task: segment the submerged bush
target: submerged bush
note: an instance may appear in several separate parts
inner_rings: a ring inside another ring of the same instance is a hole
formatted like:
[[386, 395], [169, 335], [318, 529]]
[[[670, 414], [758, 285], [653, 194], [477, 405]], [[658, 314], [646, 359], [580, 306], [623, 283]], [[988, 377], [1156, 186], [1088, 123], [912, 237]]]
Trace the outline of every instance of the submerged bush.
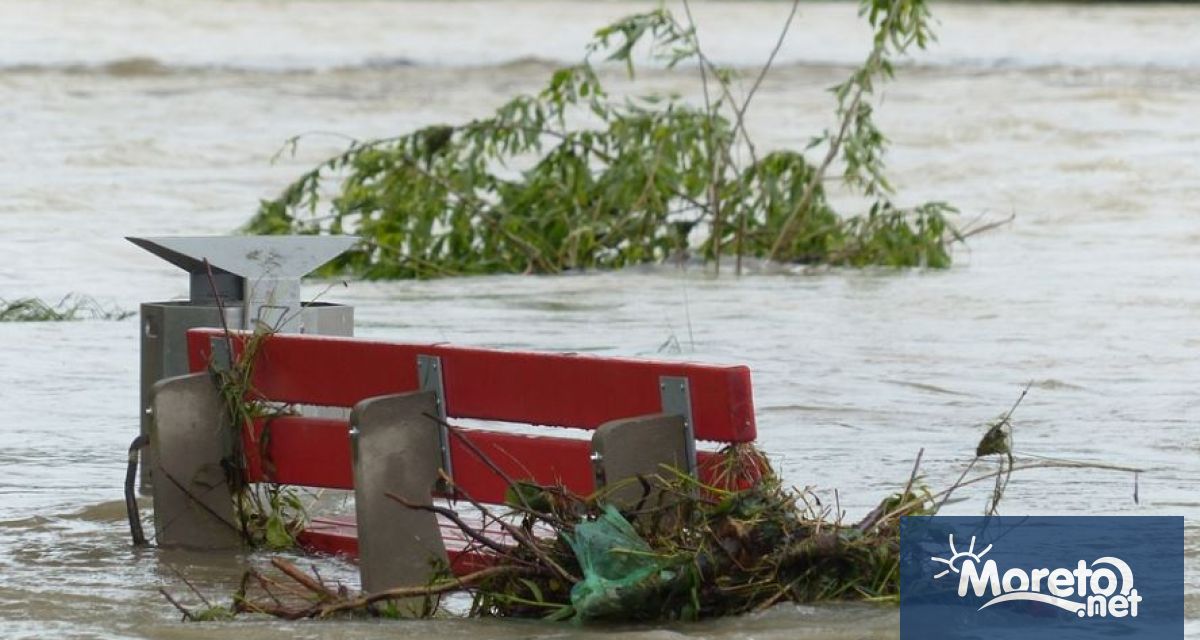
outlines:
[[[734, 256], [739, 272], [743, 257], [807, 264], [947, 267], [950, 263], [949, 244], [960, 237], [946, 218], [954, 209], [938, 201], [904, 209], [892, 203], [882, 159], [888, 141], [872, 121], [875, 84], [893, 77], [893, 58], [931, 40], [925, 0], [864, 0], [861, 10], [873, 29], [873, 46], [864, 64], [831, 90], [836, 99], [836, 126], [813, 139], [807, 150], [779, 150], [759, 155], [743, 124], [749, 103], [772, 64], [768, 60], [743, 101], [733, 98], [734, 71], [716, 66], [702, 51], [690, 17], [685, 25], [664, 9], [628, 17], [598, 31], [582, 63], [555, 71], [540, 94], [515, 97], [489, 117], [457, 125], [433, 126], [395, 137], [354, 143], [347, 151], [320, 164], [287, 187], [277, 199], [265, 201], [245, 229], [252, 233], [358, 233], [363, 241], [329, 267], [376, 279], [512, 272], [552, 273], [577, 269], [609, 268], [695, 256], [718, 265], [723, 256]], [[612, 98], [599, 79], [593, 57], [624, 64], [632, 76], [634, 52], [639, 43], [670, 68], [684, 62], [697, 64], [704, 87], [704, 105], [692, 105], [676, 97]], [[827, 172], [836, 162], [841, 168], [840, 183], [869, 202], [866, 214], [848, 216], [836, 213], [825, 196]], [[323, 185], [327, 179], [341, 180], [337, 195], [324, 204]], [[819, 161], [813, 162], [804, 152], [823, 150]]]
[[55, 305], [34, 296], [9, 300], [0, 297], [0, 322], [59, 322], [86, 319], [121, 320], [133, 316], [133, 312], [103, 305], [91, 297], [71, 294], [66, 296]]

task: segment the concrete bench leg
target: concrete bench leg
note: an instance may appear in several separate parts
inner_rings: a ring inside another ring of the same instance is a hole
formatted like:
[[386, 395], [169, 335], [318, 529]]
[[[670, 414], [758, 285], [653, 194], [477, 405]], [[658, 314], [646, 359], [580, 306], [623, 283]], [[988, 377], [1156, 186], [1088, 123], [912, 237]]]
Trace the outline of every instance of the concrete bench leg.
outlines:
[[[672, 414], [656, 414], [608, 422], [597, 428], [592, 437], [592, 448], [597, 457], [598, 485], [612, 486], [639, 475], [652, 476], [662, 473], [661, 464], [687, 470], [687, 435], [684, 417]], [[633, 508], [642, 500], [645, 492], [640, 483], [626, 483], [610, 492], [608, 500], [621, 509]], [[658, 492], [653, 490], [645, 499], [645, 506], [658, 504]]]
[[[360, 571], [364, 591], [376, 592], [399, 587], [423, 586], [429, 583], [438, 560], [447, 567], [447, 556], [436, 516], [430, 512], [407, 508], [385, 494], [393, 493], [412, 503], [432, 505], [432, 493], [441, 463], [439, 425], [428, 417], [439, 415], [436, 394], [429, 390], [367, 399], [355, 405], [351, 416]], [[421, 612], [423, 598], [398, 601], [399, 606], [414, 615]]]
[[230, 439], [220, 396], [215, 384], [206, 372], [163, 379], [150, 390], [153, 418], [150, 437], [153, 482], [154, 520], [157, 543], [162, 548], [225, 549], [239, 548], [242, 543], [222, 462]]

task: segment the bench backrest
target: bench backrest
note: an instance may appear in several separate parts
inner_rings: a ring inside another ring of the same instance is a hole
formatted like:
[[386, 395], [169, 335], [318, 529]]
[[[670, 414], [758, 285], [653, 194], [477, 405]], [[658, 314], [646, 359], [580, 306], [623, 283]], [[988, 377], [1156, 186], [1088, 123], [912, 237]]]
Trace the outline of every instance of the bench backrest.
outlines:
[[[252, 388], [259, 399], [290, 404], [349, 407], [371, 397], [419, 390], [418, 356], [439, 358], [446, 417], [595, 430], [607, 421], [662, 412], [660, 381], [664, 376], [688, 379], [692, 429], [698, 440], [725, 443], [751, 443], [756, 435], [749, 369], [744, 366], [724, 366], [549, 353], [505, 351], [435, 344], [412, 344], [295, 334], [275, 334], [262, 341], [253, 369]], [[255, 446], [246, 446], [248, 470], [252, 480], [341, 489], [353, 488], [348, 421], [292, 416], [271, 420], [266, 462]], [[546, 484], [559, 484], [584, 495], [594, 490], [589, 441], [454, 427], [511, 477]], [[448, 440], [455, 484], [480, 502], [503, 502], [506, 482], [456, 437]], [[226, 336], [217, 329], [195, 329], [188, 332], [190, 370], [203, 372], [212, 358], [214, 342], [221, 350]], [[715, 455], [699, 452], [698, 461], [702, 476], [712, 473]], [[234, 353], [240, 355], [246, 334], [234, 334]], [[247, 442], [259, 442], [258, 434], [248, 435]]]

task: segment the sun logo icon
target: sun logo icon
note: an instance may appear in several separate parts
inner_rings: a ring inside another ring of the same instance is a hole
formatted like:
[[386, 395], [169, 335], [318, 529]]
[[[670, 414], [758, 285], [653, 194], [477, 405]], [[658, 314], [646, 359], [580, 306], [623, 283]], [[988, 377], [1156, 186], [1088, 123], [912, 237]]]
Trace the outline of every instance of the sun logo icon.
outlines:
[[937, 557], [931, 557], [932, 561], [947, 565], [948, 568], [933, 576], [934, 580], [940, 578], [951, 572], [958, 574], [963, 561], [968, 558], [977, 565], [980, 564], [981, 558], [987, 554], [992, 548], [990, 544], [980, 552], [978, 554], [974, 553], [975, 537], [971, 537], [968, 550], [964, 551], [958, 551], [955, 546], [954, 538], [953, 534], [949, 534], [949, 545], [952, 556], [949, 559]]

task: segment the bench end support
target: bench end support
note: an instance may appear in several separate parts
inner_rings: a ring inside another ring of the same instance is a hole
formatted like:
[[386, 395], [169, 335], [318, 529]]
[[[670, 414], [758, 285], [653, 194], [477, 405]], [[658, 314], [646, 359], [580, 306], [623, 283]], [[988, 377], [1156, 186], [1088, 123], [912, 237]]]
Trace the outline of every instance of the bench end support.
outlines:
[[151, 390], [152, 423], [151, 434], [154, 519], [157, 543], [162, 548], [178, 547], [197, 549], [233, 549], [243, 546], [233, 510], [233, 504], [222, 462], [231, 438], [216, 385], [207, 372], [163, 379]]
[[616, 486], [626, 480], [640, 476], [651, 476], [661, 474], [663, 465], [687, 471], [689, 453], [687, 425], [683, 416], [676, 414], [655, 414], [608, 422], [602, 425], [593, 434], [592, 445], [597, 476], [597, 487], [611, 486], [608, 500], [620, 508], [631, 508], [644, 500], [648, 505], [657, 503], [657, 490], [652, 490], [648, 496], [640, 484], [632, 483]]
[[[438, 562], [447, 567], [447, 555], [436, 516], [431, 512], [406, 507], [386, 494], [394, 494], [413, 504], [430, 505], [442, 458], [438, 423], [428, 416], [438, 416], [438, 401], [434, 391], [422, 391], [369, 398], [354, 406], [351, 418], [360, 569], [363, 590], [373, 593], [399, 587], [424, 586], [430, 582]], [[396, 601], [399, 607], [414, 615], [420, 614], [424, 604], [423, 597]]]

